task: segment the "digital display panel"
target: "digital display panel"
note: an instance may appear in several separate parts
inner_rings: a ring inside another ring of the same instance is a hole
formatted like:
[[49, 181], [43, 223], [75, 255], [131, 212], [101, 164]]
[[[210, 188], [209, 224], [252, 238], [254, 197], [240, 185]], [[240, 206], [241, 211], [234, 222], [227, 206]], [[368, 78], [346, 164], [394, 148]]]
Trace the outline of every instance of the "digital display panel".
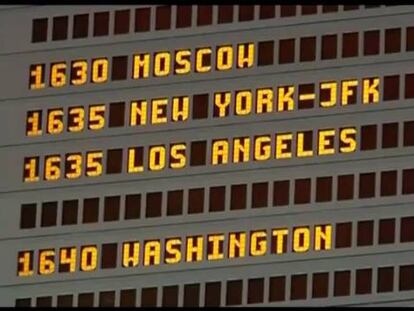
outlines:
[[5, 136], [0, 142], [0, 158], [5, 176], [0, 182], [2, 248], [8, 250], [4, 258], [0, 296], [5, 306], [196, 306], [351, 305], [386, 304], [391, 302], [385, 293], [395, 293], [395, 300], [413, 304], [414, 276], [414, 214], [410, 208], [414, 193], [414, 167], [412, 163], [414, 140], [414, 74], [412, 70], [414, 45], [413, 8], [397, 5], [140, 5], [120, 7], [94, 7], [68, 6], [59, 14], [52, 8], [1, 8], [0, 19], [13, 23], [12, 16], [31, 16], [23, 29], [14, 31], [28, 42], [17, 44], [6, 33], [4, 40], [10, 43], [0, 55], [0, 66], [10, 77], [2, 79], [0, 127]]

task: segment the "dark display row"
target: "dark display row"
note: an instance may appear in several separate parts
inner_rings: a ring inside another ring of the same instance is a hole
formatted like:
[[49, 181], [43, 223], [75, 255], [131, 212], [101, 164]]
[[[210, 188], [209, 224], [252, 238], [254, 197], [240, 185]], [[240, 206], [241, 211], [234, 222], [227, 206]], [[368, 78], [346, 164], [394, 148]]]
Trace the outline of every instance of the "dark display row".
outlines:
[[[259, 15], [255, 17], [255, 5], [217, 5], [217, 18], [213, 22], [213, 5], [178, 5], [173, 12], [171, 5], [160, 6], [138, 8], [134, 10], [128, 9], [112, 11], [101, 11], [91, 14], [87, 13], [70, 16], [58, 16], [51, 18], [39, 18], [33, 20], [32, 31], [32, 43], [49, 41], [69, 40], [68, 32], [72, 34], [72, 39], [113, 35], [127, 34], [134, 31], [136, 33], [151, 31], [172, 30], [178, 30], [184, 28], [241, 22], [270, 19], [274, 18], [313, 15], [318, 13], [334, 13], [340, 10], [345, 12], [359, 9], [363, 6], [355, 5], [345, 5], [342, 10], [336, 5], [325, 5], [321, 6], [313, 5], [283, 5], [279, 6], [271, 5], [259, 5]], [[73, 19], [73, 25], [72, 32], [69, 31], [69, 19]], [[48, 38], [48, 23], [50, 19], [51, 37]], [[130, 29], [130, 18], [134, 18], [133, 29]], [[91, 34], [89, 34], [89, 26], [90, 20], [93, 25]], [[381, 7], [378, 5], [366, 5], [365, 8]], [[195, 26], [192, 18], [192, 14], [196, 15]], [[175, 27], [171, 24], [175, 19]], [[113, 30], [109, 29], [113, 22]], [[171, 15], [175, 12], [175, 18]], [[234, 13], [238, 14], [235, 19]], [[154, 11], [152, 16], [150, 10]], [[155, 19], [155, 24], [151, 19]], [[114, 19], [111, 24], [110, 19]]]
[[[205, 283], [179, 284], [174, 284], [157, 287], [125, 288], [118, 290], [109, 290], [97, 292], [92, 291], [74, 294], [67, 293], [56, 296], [44, 296], [33, 298], [18, 298], [15, 302], [15, 306], [27, 306], [48, 307], [52, 306], [65, 307], [79, 306], [84, 307], [111, 307], [115, 306], [130, 307], [140, 306], [145, 307], [153, 307], [158, 306], [169, 307], [182, 306], [187, 307], [212, 306], [233, 306], [245, 304], [254, 304], [273, 303], [311, 299], [321, 299], [331, 297], [349, 297], [348, 303], [352, 303], [352, 297], [362, 295], [378, 295], [400, 291], [409, 291], [414, 290], [414, 265], [409, 264], [405, 265], [393, 266], [387, 265], [376, 268], [364, 267], [350, 270], [346, 269], [331, 271], [320, 271], [312, 273], [299, 273], [287, 275], [274, 275], [267, 278], [262, 277], [246, 279], [219, 280]], [[243, 287], [245, 288], [248, 297], [244, 298]], [[201, 300], [201, 291], [203, 291], [204, 300]], [[311, 290], [307, 291], [309, 282]]]
[[[106, 197], [74, 198], [59, 202], [47, 200], [41, 203], [26, 203], [21, 205], [20, 218], [20, 229], [45, 228], [81, 224], [85, 224], [160, 217], [166, 217], [183, 215], [187, 217], [203, 213], [209, 213], [229, 211], [238, 211], [253, 208], [289, 207], [303, 204], [335, 202], [341, 201], [414, 194], [414, 169], [403, 169], [378, 172], [362, 172], [358, 175], [348, 174], [289, 180], [267, 181], [260, 181], [249, 184], [218, 185], [209, 188], [197, 187], [186, 189], [173, 189], [169, 191], [107, 196]], [[402, 192], [397, 194], [397, 186], [400, 182]], [[226, 196], [230, 196], [229, 207], [226, 203]], [[272, 191], [271, 202], [269, 202], [269, 191]], [[166, 200], [166, 211], [161, 207]], [[290, 188], [293, 188], [293, 196], [290, 195]], [[336, 190], [332, 187], [336, 181]], [[376, 174], [380, 175], [378, 180]]]

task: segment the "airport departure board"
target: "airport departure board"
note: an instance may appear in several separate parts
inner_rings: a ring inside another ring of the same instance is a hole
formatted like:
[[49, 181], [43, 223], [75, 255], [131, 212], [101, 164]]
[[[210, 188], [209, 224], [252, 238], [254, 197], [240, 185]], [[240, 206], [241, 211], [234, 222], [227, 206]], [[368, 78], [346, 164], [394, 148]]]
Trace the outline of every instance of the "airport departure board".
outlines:
[[0, 249], [0, 306], [64, 307], [161, 306], [405, 306], [414, 305], [414, 7], [406, 5], [80, 5], [55, 6], [7, 5], [0, 7]]

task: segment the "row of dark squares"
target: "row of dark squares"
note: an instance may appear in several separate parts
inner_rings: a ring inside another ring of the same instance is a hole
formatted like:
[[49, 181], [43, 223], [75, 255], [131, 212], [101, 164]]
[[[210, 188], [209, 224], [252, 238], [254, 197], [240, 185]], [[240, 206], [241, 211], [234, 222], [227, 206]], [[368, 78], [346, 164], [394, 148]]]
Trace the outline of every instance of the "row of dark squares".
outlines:
[[[232, 306], [247, 304], [276, 303], [290, 300], [321, 299], [331, 297], [347, 297], [351, 300], [353, 296], [366, 295], [379, 295], [393, 292], [414, 290], [414, 265], [382, 266], [377, 268], [365, 267], [353, 270], [343, 269], [330, 272], [298, 273], [297, 274], [272, 276], [267, 279], [262, 277], [211, 282], [174, 285], [168, 285], [160, 287], [147, 287], [141, 288], [141, 292], [139, 305], [137, 305], [137, 289], [132, 288], [102, 291], [98, 293], [88, 292], [77, 294], [77, 306], [86, 307], [112, 307], [116, 306], [127, 307], [153, 307], [160, 306], [167, 307]], [[55, 298], [51, 296], [38, 297], [32, 301], [39, 307], [48, 307], [52, 306], [65, 307], [75, 306], [74, 294], [62, 294]], [[20, 298], [15, 301], [15, 306], [31, 306], [32, 298]], [[243, 286], [247, 286], [247, 298], [243, 301]], [[394, 282], [394, 273], [398, 273], [398, 284]], [[204, 301], [200, 301], [200, 293], [204, 289]], [[354, 280], [354, 290], [351, 294], [351, 280]], [[225, 287], [225, 296], [221, 297], [222, 287]], [[377, 279], [376, 284], [372, 284], [375, 272]], [[312, 288], [308, 294], [308, 278]], [[98, 304], [93, 303], [97, 294]], [[156, 302], [161, 294], [160, 305]], [[290, 287], [287, 286], [290, 277]]]
[[[190, 117], [194, 120], [209, 118], [209, 107], [213, 106], [211, 114], [213, 118], [219, 118], [220, 116], [217, 106], [213, 105], [212, 100], [213, 96], [208, 93], [202, 94], [195, 94], [191, 96], [189, 102], [192, 107], [189, 113]], [[109, 111], [107, 125], [108, 128], [119, 127], [125, 126], [126, 117], [125, 116], [127, 112], [127, 119], [131, 118], [128, 114], [131, 112], [126, 109], [126, 102], [112, 102], [108, 104]], [[384, 76], [382, 83], [382, 99], [385, 101], [398, 100], [400, 97], [400, 75], [391, 75], [387, 76]], [[405, 99], [414, 98], [414, 74], [405, 74], [404, 87], [404, 95]], [[315, 100], [308, 100], [304, 101], [299, 101], [296, 106], [298, 110], [315, 108]], [[315, 84], [308, 83], [298, 85], [299, 93], [300, 95], [302, 93], [301, 89], [306, 89], [306, 92], [315, 92]], [[354, 95], [349, 98], [349, 105], [356, 104], [357, 102], [357, 92], [354, 92]], [[75, 117], [68, 114], [68, 122], [67, 130], [72, 123], [75, 123], [71, 120]], [[228, 116], [231, 114], [229, 106], [225, 111], [225, 115]], [[38, 110], [39, 114], [40, 124], [42, 124], [42, 111]], [[323, 94], [320, 95], [320, 100], [322, 100]], [[33, 111], [29, 111], [28, 116]], [[172, 116], [170, 116], [170, 120], [172, 121]], [[115, 60], [112, 64], [116, 64]]]
[[[130, 24], [131, 15], [134, 14], [134, 32], [147, 32], [153, 30], [168, 30], [172, 29], [172, 6], [168, 5], [155, 7], [155, 24], [153, 29], [151, 29], [151, 7], [143, 8], [138, 8], [134, 11], [129, 9], [113, 11], [113, 18], [110, 11], [102, 12], [97, 12], [93, 14], [93, 37], [108, 36], [110, 33], [109, 27], [110, 23], [110, 17], [114, 19], [112, 34], [117, 35], [131, 33]], [[177, 5], [176, 10], [175, 29], [179, 29], [192, 27], [192, 15], [196, 13], [196, 26], [205, 26], [213, 24], [213, 5], [197, 5], [194, 12], [192, 5]], [[227, 23], [253, 21], [255, 19], [254, 14], [255, 5], [219, 5], [217, 9], [218, 10], [216, 24], [225, 24]], [[52, 21], [52, 41], [67, 40], [68, 38], [69, 16], [55, 16]], [[73, 22], [72, 39], [87, 38], [89, 35], [89, 14], [78, 14], [73, 16]], [[48, 41], [48, 18], [39, 18], [32, 21], [32, 43]], [[270, 19], [276, 17], [276, 5], [259, 5], [259, 19]], [[279, 17], [289, 17], [296, 16], [296, 5], [280, 5]], [[306, 15], [317, 14], [317, 5], [302, 5], [300, 11], [302, 15]], [[338, 5], [322, 5], [322, 13], [327, 13], [338, 12]], [[343, 9], [347, 11], [360, 9], [358, 5], [345, 5]], [[233, 20], [235, 10], [238, 16], [237, 21]], [[380, 7], [378, 5], [364, 7]]]
[[[187, 215], [198, 214], [205, 212], [219, 212], [227, 210], [244, 210], [249, 207], [254, 208], [265, 208], [270, 205], [278, 207], [292, 205], [329, 202], [333, 202], [333, 185], [335, 177], [337, 183], [336, 200], [341, 201], [354, 199], [356, 191], [355, 186], [356, 179], [354, 173], [345, 175], [316, 177], [299, 179], [274, 181], [273, 188], [272, 201], [269, 205], [269, 185], [273, 182], [257, 182], [250, 185], [244, 184], [227, 185], [227, 195], [230, 195], [230, 206], [226, 209], [226, 186], [215, 186], [208, 188], [191, 188], [187, 190], [175, 190], [164, 192], [152, 192], [146, 193], [145, 215], [141, 211], [143, 203], [141, 198], [145, 194], [128, 194], [124, 196], [124, 213], [123, 218], [127, 220], [144, 218], [162, 217], [162, 201], [166, 200], [166, 216], [184, 215], [184, 195], [188, 195]], [[400, 174], [402, 195], [414, 194], [414, 169], [403, 169], [400, 173], [396, 170], [380, 171], [380, 183], [378, 191], [376, 185], [376, 172], [365, 172], [359, 174], [358, 183], [358, 199], [374, 198], [379, 195], [383, 197], [397, 196], [398, 175]], [[121, 195], [103, 197], [103, 222], [120, 221]], [[59, 225], [78, 225], [79, 199], [62, 200], [61, 220]], [[99, 222], [100, 210], [100, 197], [83, 199], [82, 219], [81, 223], [86, 224]], [[50, 227], [57, 226], [58, 201], [50, 201], [41, 203], [40, 227]], [[37, 203], [21, 204], [20, 219], [20, 229], [26, 229], [35, 228], [37, 224]], [[204, 203], [207, 193], [209, 197], [208, 204], [208, 211], [205, 210]], [[290, 202], [290, 187], [294, 187], [293, 196], [293, 202]], [[247, 196], [248, 188], [251, 194], [251, 201], [247, 203]], [[313, 201], [310, 195], [315, 191]], [[313, 191], [312, 183], [316, 184]]]
[[[361, 34], [357, 32], [342, 33], [342, 46], [338, 48], [338, 34], [330, 34], [322, 35], [319, 42], [320, 46], [320, 59], [323, 60], [335, 59], [339, 57], [345, 58], [352, 57], [378, 55], [382, 53], [388, 54], [401, 52], [402, 38], [401, 28], [392, 28], [383, 30], [383, 38], [381, 38], [381, 30], [373, 30], [365, 31]], [[316, 61], [317, 41], [317, 36], [299, 37], [299, 62], [305, 62]], [[294, 63], [297, 60], [295, 50], [295, 38], [279, 39], [279, 55], [278, 64]], [[273, 57], [274, 53], [274, 41], [267, 41], [265, 42], [259, 42], [258, 49], [258, 66], [269, 65], [274, 63]], [[414, 51], [414, 27], [406, 27], [406, 42], [405, 51]], [[359, 35], [363, 35], [363, 42], [362, 55], [359, 55]]]
[[[380, 30], [371, 30], [363, 32], [363, 56], [379, 55], [382, 50], [385, 54], [401, 52], [402, 33], [400, 28], [393, 28], [384, 30], [384, 39], [381, 41]], [[297, 59], [295, 49], [295, 41], [299, 39], [299, 62], [309, 62], [316, 61], [317, 41], [317, 36], [310, 36], [308, 37], [282, 39], [278, 40], [278, 64], [287, 64], [294, 63]], [[342, 47], [338, 49], [338, 34], [332, 34], [322, 35], [319, 43], [321, 46], [320, 60], [324, 60], [337, 59], [340, 50], [341, 58], [355, 57], [359, 56], [359, 45], [358, 32], [342, 33]], [[266, 66], [274, 64], [275, 48], [275, 40], [259, 41], [257, 45], [258, 54], [257, 59], [257, 66]], [[111, 76], [112, 81], [126, 80], [128, 77], [128, 67], [129, 63], [127, 55], [112, 57]], [[406, 27], [406, 41], [405, 52], [414, 51], [414, 27]], [[406, 86], [406, 96], [414, 97], [412, 88]], [[211, 56], [205, 59], [205, 66], [211, 65]], [[75, 70], [71, 70], [71, 81], [76, 77], [77, 73]], [[34, 76], [29, 79], [29, 87], [33, 82]], [[177, 68], [182, 65], [174, 64], [173, 68]], [[44, 67], [43, 70], [43, 76], [42, 80], [44, 80]]]

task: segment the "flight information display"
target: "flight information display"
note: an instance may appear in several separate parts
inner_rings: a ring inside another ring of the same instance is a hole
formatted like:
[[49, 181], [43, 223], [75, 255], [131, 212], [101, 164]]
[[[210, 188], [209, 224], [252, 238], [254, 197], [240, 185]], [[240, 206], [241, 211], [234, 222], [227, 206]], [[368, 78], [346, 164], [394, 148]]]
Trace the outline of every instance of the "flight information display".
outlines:
[[414, 208], [414, 106], [414, 8], [402, 5], [227, 5], [45, 6], [39, 7], [11, 5], [0, 8], [0, 41], [7, 43], [0, 51], [1, 86], [0, 99], [0, 207], [1, 257], [0, 306], [195, 306], [269, 306], [414, 305]]

